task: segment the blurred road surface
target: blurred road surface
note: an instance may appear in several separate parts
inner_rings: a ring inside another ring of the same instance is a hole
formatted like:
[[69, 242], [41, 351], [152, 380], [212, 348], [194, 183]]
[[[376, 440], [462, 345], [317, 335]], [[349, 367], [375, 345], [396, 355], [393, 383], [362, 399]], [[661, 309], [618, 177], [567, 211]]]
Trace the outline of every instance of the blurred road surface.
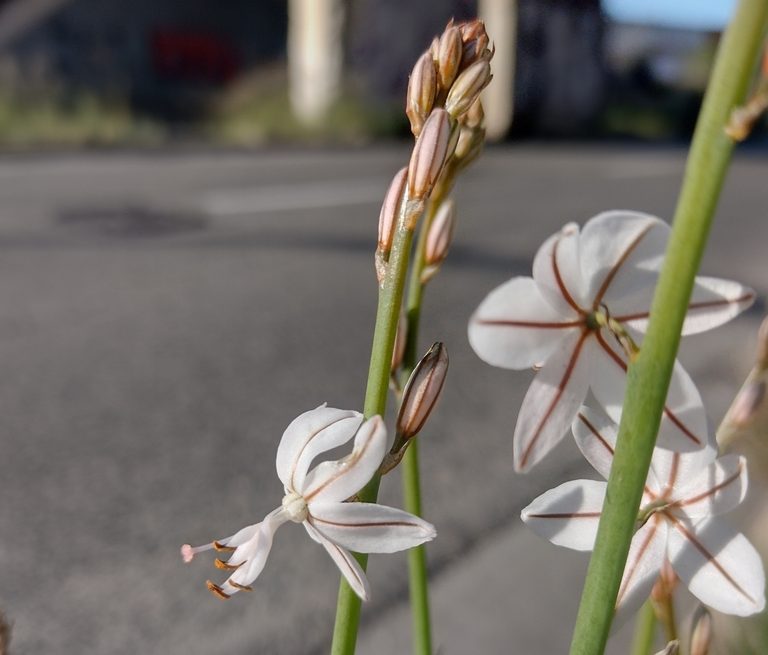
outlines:
[[[404, 147], [359, 151], [108, 153], [3, 156], [0, 162], [0, 394], [0, 607], [14, 623], [14, 653], [71, 655], [176, 654], [319, 654], [328, 649], [338, 576], [326, 555], [295, 526], [283, 527], [255, 592], [222, 603], [206, 592], [204, 581], [222, 577], [205, 556], [185, 567], [177, 554], [180, 543], [204, 543], [259, 520], [281, 500], [281, 488], [274, 472], [275, 447], [285, 426], [299, 413], [325, 402], [342, 408], [360, 408], [366, 375], [376, 296], [372, 262], [379, 203], [391, 175], [406, 159]], [[569, 440], [532, 475], [513, 475], [510, 442], [516, 414], [531, 375], [490, 368], [474, 357], [465, 340], [466, 320], [486, 293], [513, 274], [527, 274], [537, 245], [563, 224], [611, 208], [634, 208], [670, 217], [682, 170], [683, 150], [516, 146], [492, 150], [460, 183], [457, 195], [460, 221], [450, 259], [428, 291], [422, 343], [445, 340], [451, 354], [451, 370], [440, 409], [422, 437], [426, 516], [438, 525], [439, 537], [429, 550], [435, 588], [437, 635], [441, 655], [565, 652], [587, 557], [563, 552], [525, 533], [518, 519], [519, 509], [547, 487], [586, 472]], [[733, 277], [767, 294], [766, 159], [750, 154], [737, 160], [728, 183], [704, 266], [708, 274]], [[717, 421], [747, 369], [762, 304], [726, 328], [688, 340], [682, 355]], [[365, 609], [360, 653], [371, 655], [406, 652], [408, 641], [404, 556], [373, 557], [370, 572], [374, 598]], [[384, 483], [384, 501], [400, 504], [397, 476]], [[495, 607], [503, 618], [492, 621], [484, 610]]]

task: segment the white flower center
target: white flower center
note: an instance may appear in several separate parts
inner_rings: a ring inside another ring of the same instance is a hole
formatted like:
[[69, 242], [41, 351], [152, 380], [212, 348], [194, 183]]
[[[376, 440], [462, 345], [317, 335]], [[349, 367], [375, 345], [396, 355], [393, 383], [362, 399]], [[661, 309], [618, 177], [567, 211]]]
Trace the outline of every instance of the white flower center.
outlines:
[[297, 523], [301, 523], [307, 519], [308, 513], [307, 505], [303, 497], [295, 492], [291, 492], [282, 498], [282, 506], [289, 516], [290, 520]]

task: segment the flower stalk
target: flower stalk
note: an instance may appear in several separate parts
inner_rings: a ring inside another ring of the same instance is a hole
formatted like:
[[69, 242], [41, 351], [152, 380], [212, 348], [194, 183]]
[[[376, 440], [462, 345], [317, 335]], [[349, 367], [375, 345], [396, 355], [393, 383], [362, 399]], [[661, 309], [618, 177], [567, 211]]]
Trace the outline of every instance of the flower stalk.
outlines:
[[724, 132], [732, 109], [743, 102], [758, 56], [768, 21], [768, 4], [762, 0], [741, 0], [734, 17], [722, 40], [696, 129], [677, 206], [667, 253], [653, 300], [650, 323], [637, 360], [630, 366], [620, 431], [595, 547], [588, 570], [571, 646], [571, 655], [599, 655], [604, 652], [614, 611], [614, 606], [633, 534], [638, 510], [668, 389], [687, 306], [735, 143]]

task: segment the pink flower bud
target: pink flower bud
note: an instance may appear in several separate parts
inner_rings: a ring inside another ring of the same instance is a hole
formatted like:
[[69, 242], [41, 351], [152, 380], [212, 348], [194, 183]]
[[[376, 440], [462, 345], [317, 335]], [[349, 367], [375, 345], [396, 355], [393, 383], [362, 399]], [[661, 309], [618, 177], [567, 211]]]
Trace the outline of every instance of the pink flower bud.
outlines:
[[423, 200], [430, 192], [441, 172], [449, 153], [449, 147], [452, 135], [451, 121], [448, 112], [442, 109], [435, 109], [429, 116], [416, 142], [408, 168], [408, 189], [410, 198], [416, 200]]
[[397, 172], [391, 182], [384, 199], [380, 212], [378, 228], [378, 249], [383, 254], [388, 254], [391, 248], [394, 236], [399, 208], [405, 187], [408, 169], [404, 167]]
[[470, 66], [460, 74], [450, 89], [445, 105], [446, 110], [457, 119], [468, 110], [478, 97], [480, 93], [490, 82], [492, 78], [489, 60], [481, 59]]
[[425, 246], [425, 261], [427, 265], [436, 266], [442, 263], [447, 256], [451, 243], [455, 226], [455, 203], [451, 198], [441, 204], [429, 228]]
[[708, 655], [712, 640], [713, 632], [712, 619], [708, 610], [703, 606], [699, 606], [693, 617], [690, 645], [690, 655]]
[[437, 63], [439, 83], [442, 88], [448, 90], [458, 74], [462, 58], [463, 50], [463, 46], [460, 28], [453, 26], [449, 26], [441, 36], [439, 41]]
[[406, 103], [406, 113], [410, 121], [412, 133], [416, 136], [420, 134], [426, 119], [432, 110], [437, 92], [437, 74], [431, 52], [427, 51], [423, 53], [416, 63], [409, 79]]
[[436, 342], [416, 366], [405, 387], [401, 404], [396, 423], [397, 434], [396, 443], [403, 444], [420, 432], [436, 403], [443, 387], [448, 367], [448, 358], [447, 351], [442, 343]]

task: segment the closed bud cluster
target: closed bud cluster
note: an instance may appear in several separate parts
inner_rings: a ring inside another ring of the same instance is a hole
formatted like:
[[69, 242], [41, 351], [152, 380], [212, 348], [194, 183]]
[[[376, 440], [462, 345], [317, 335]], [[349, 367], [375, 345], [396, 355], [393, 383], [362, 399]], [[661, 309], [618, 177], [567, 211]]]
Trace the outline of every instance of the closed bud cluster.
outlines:
[[404, 388], [402, 401], [396, 422], [397, 435], [394, 446], [399, 446], [398, 451], [410, 439], [419, 433], [434, 408], [444, 384], [449, 362], [446, 348], [442, 343], [436, 342], [420, 361], [415, 368]]
[[477, 61], [481, 59], [491, 59], [493, 55], [493, 51], [489, 49], [490, 42], [483, 22], [478, 19], [457, 25], [461, 31], [463, 47], [462, 60], [461, 68], [465, 68]]
[[425, 267], [420, 278], [423, 285], [434, 277], [448, 253], [451, 244], [456, 221], [455, 216], [455, 203], [451, 198], [441, 203], [430, 225], [427, 235], [424, 253]]
[[711, 613], [703, 606], [699, 606], [693, 617], [690, 644], [690, 655], [708, 655], [711, 647], [713, 632]]
[[408, 192], [411, 200], [423, 200], [430, 192], [441, 172], [447, 159], [452, 153], [455, 148], [458, 132], [454, 136], [449, 113], [442, 109], [434, 109], [427, 119], [415, 145], [408, 168]]
[[453, 117], [457, 119], [468, 110], [473, 103], [478, 99], [480, 93], [490, 82], [492, 78], [489, 59], [480, 59], [460, 73], [450, 90], [446, 99], [445, 108]]
[[416, 63], [409, 79], [406, 103], [406, 113], [410, 121], [413, 134], [418, 137], [421, 132], [425, 122], [434, 106], [438, 85], [437, 71], [431, 51], [425, 51]]

